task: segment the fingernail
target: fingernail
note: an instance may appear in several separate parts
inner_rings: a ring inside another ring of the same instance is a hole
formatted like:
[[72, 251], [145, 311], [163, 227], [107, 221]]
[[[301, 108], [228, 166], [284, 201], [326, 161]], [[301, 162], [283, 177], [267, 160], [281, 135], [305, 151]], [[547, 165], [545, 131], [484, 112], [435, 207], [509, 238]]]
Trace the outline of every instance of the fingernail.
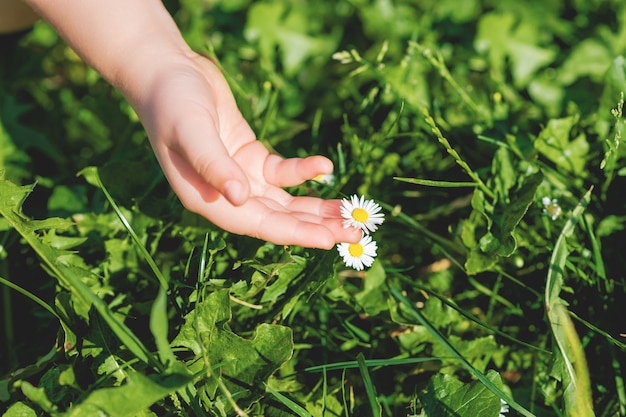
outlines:
[[243, 203], [242, 198], [242, 188], [241, 184], [237, 181], [233, 180], [230, 180], [225, 183], [224, 187], [224, 191], [223, 193], [226, 198], [230, 203], [235, 205], [239, 205]]

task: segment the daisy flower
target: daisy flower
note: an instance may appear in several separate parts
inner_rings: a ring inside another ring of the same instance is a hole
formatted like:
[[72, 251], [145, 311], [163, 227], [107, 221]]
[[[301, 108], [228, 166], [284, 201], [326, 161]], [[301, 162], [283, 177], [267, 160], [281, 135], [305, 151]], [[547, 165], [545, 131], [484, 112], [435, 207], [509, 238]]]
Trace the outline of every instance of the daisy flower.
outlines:
[[333, 185], [335, 181], [335, 178], [333, 174], [320, 174], [315, 177], [311, 180], [325, 185]]
[[370, 235], [363, 235], [359, 243], [354, 244], [348, 243], [341, 243], [337, 245], [338, 252], [343, 258], [345, 265], [353, 268], [358, 271], [362, 270], [366, 267], [370, 267], [376, 257], [377, 245]]
[[562, 209], [559, 204], [557, 199], [545, 196], [542, 198], [543, 210], [543, 214], [549, 216], [552, 220], [556, 220], [562, 213]]
[[509, 406], [505, 401], [501, 399], [501, 408], [500, 412], [499, 417], [507, 417], [503, 415], [509, 412]]
[[342, 199], [341, 215], [345, 219], [343, 222], [344, 228], [352, 227], [363, 230], [365, 234], [376, 231], [379, 225], [383, 223], [384, 219], [384, 214], [380, 213], [381, 207], [372, 200], [365, 200], [363, 195], [359, 199], [356, 195], [352, 195], [349, 202], [347, 199]]

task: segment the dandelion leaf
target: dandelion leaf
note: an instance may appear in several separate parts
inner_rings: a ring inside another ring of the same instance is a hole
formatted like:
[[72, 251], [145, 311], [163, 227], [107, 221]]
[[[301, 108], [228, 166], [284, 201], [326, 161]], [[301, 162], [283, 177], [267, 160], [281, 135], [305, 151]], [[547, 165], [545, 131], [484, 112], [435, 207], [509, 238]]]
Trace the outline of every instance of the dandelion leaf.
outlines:
[[203, 369], [206, 378], [202, 380], [199, 390], [204, 392], [212, 402], [221, 398], [218, 389], [221, 381], [240, 407], [245, 407], [262, 396], [264, 391], [263, 387], [268, 378], [292, 356], [293, 344], [291, 329], [278, 325], [262, 324], [258, 326], [250, 339], [242, 338], [231, 331], [228, 324], [232, 317], [228, 290], [219, 290], [208, 295], [203, 301], [198, 303], [193, 311], [186, 315], [184, 324], [180, 332], [173, 341], [171, 345], [186, 347], [193, 351], [196, 356], [202, 358], [199, 362], [211, 369]]
[[570, 140], [570, 137], [578, 120], [578, 116], [569, 116], [563, 118], [555, 119], [551, 119], [546, 126], [540, 133], [535, 142], [535, 148], [543, 155], [551, 161], [556, 164], [558, 168], [567, 172], [583, 177], [587, 175], [585, 169], [587, 157], [589, 150], [589, 144], [584, 133], [578, 134], [574, 139]]
[[493, 70], [505, 79], [506, 62], [510, 61], [510, 69], [516, 87], [524, 87], [528, 84], [539, 69], [551, 63], [556, 58], [556, 51], [540, 45], [541, 41], [537, 24], [526, 20], [519, 21], [517, 17], [510, 13], [489, 12], [483, 15], [478, 23], [478, 32], [474, 42], [475, 49], [487, 56]]
[[375, 316], [388, 309], [386, 302], [387, 296], [387, 292], [385, 289], [385, 284], [386, 276], [385, 271], [380, 262], [374, 262], [372, 266], [367, 272], [365, 277], [363, 290], [355, 295], [355, 299], [367, 315]]
[[280, 53], [281, 62], [287, 75], [291, 76], [297, 73], [309, 58], [321, 55], [330, 55], [335, 51], [337, 44], [334, 34], [313, 36], [307, 34], [310, 23], [310, 17], [300, 8], [289, 8], [282, 3], [256, 2], [249, 8], [247, 24], [245, 30], [245, 35], [251, 42], [258, 42], [260, 53], [270, 64], [274, 63], [277, 48]]
[[73, 309], [84, 321], [89, 322], [89, 314], [95, 309], [122, 343], [142, 361], [149, 364], [152, 360], [150, 354], [140, 340], [108, 306], [96, 291], [100, 290], [98, 276], [84, 267], [84, 261], [71, 252], [60, 248], [74, 247], [81, 240], [65, 239], [56, 239], [56, 231], [66, 229], [74, 225], [70, 220], [59, 218], [50, 218], [42, 220], [30, 219], [22, 213], [22, 204], [34, 188], [34, 185], [20, 186], [5, 180], [0, 180], [0, 213], [38, 255], [43, 262], [44, 268], [52, 277], [56, 278], [60, 285], [71, 293]]
[[[454, 376], [440, 373], [432, 378], [422, 398], [425, 410], [429, 416], [456, 417], [497, 416], [501, 406], [501, 400], [480, 381], [475, 381], [468, 383], [463, 383]], [[503, 387], [498, 372], [491, 370], [485, 376], [499, 388]]]
[[489, 232], [480, 239], [480, 247], [483, 252], [489, 255], [509, 256], [515, 251], [517, 244], [514, 234], [515, 229], [527, 211], [534, 198], [537, 189], [543, 178], [542, 172], [538, 172], [523, 178], [521, 184], [518, 189], [510, 193], [508, 202], [499, 201], [494, 208], [494, 212], [490, 216], [492, 223]]
[[3, 415], [3, 417], [37, 417], [38, 413], [33, 409], [29, 406], [22, 402], [18, 401], [10, 406]]
[[64, 414], [64, 416], [81, 417], [105, 416], [118, 417], [134, 417], [140, 415], [148, 415], [148, 408], [157, 401], [188, 384], [192, 380], [192, 375], [178, 374], [161, 375], [157, 377], [151, 378], [138, 373], [130, 372], [125, 384], [117, 387], [103, 388], [94, 391], [82, 402], [74, 406]]

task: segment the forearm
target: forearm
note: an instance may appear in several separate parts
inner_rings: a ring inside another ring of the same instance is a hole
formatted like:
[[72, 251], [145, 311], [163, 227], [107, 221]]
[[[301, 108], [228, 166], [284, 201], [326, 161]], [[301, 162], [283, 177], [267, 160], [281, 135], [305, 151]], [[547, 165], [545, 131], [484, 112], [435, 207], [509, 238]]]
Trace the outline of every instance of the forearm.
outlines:
[[150, 85], [150, 76], [155, 73], [159, 64], [169, 55], [184, 54], [188, 48], [173, 20], [160, 1], [156, 0], [27, 0], [25, 1], [56, 29], [63, 39], [76, 51], [79, 56], [132, 101], [142, 94], [142, 89]]

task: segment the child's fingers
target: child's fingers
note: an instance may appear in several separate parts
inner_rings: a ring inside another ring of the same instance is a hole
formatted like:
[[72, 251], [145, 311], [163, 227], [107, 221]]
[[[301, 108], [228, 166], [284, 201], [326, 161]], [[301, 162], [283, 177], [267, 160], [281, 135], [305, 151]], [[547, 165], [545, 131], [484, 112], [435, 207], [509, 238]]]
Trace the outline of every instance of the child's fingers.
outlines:
[[279, 187], [285, 187], [298, 185], [321, 174], [330, 174], [333, 170], [333, 164], [328, 158], [321, 156], [313, 156], [305, 158], [294, 158], [284, 159], [276, 155], [269, 155], [266, 160], [263, 168], [263, 172], [267, 182]]
[[245, 174], [239, 165], [235, 162], [222, 142], [216, 131], [210, 123], [191, 123], [188, 119], [185, 124], [180, 126], [175, 133], [177, 146], [173, 147], [172, 151], [178, 154], [180, 158], [173, 157], [172, 161], [177, 164], [180, 175], [192, 176], [188, 171], [188, 166], [199, 176], [202, 181], [208, 184], [227, 199], [231, 204], [238, 206], [244, 203], [248, 199], [250, 192], [250, 186]]

